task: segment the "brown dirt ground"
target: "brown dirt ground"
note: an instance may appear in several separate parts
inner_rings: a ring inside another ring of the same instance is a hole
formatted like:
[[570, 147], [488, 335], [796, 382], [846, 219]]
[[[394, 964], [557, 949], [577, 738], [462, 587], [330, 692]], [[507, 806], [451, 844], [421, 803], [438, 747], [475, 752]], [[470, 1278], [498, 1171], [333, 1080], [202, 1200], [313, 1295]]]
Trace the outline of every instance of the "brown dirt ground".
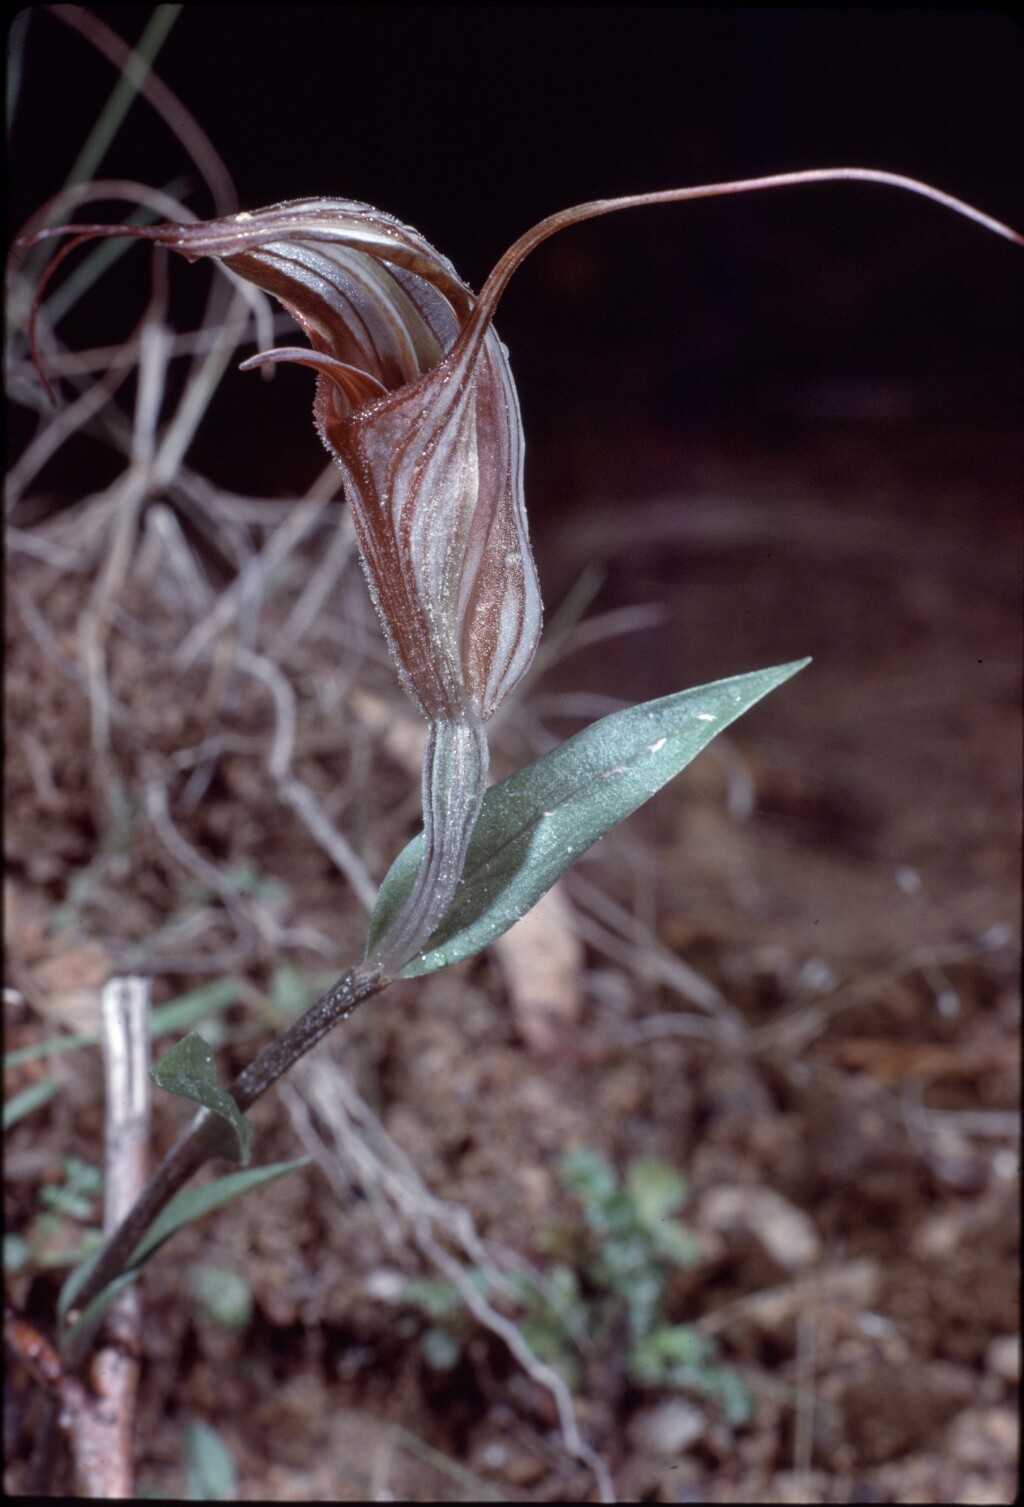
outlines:
[[[611, 957], [591, 931], [577, 1001], [550, 1031], [531, 1034], [529, 1002], [514, 1004], [494, 955], [385, 993], [321, 1050], [340, 1062], [435, 1195], [467, 1205], [482, 1236], [544, 1267], [543, 1231], [572, 1215], [554, 1169], [569, 1146], [598, 1148], [618, 1166], [654, 1154], [684, 1171], [703, 1262], [671, 1289], [672, 1318], [704, 1325], [755, 1396], [752, 1422], [733, 1428], [709, 1404], [631, 1386], [612, 1348], [577, 1393], [578, 1419], [626, 1500], [1010, 1502], [1016, 1493], [1019, 1348], [1017, 1147], [1020, 774], [1020, 463], [1003, 424], [831, 424], [695, 450], [657, 434], [588, 436], [538, 458], [552, 480], [574, 471], [576, 498], [537, 531], [551, 601], [593, 560], [607, 569], [598, 608], [661, 603], [665, 622], [560, 659], [532, 695], [580, 691], [639, 699], [811, 652], [815, 663], [753, 713], [582, 866], [582, 874], [720, 991], [743, 1023], [737, 1036], [673, 1033], [694, 1012], [632, 940]], [[158, 1003], [221, 971], [245, 978], [249, 994], [227, 1017], [224, 1063], [243, 1065], [267, 1023], [269, 978], [283, 955], [309, 975], [342, 966], [359, 948], [360, 914], [341, 877], [272, 790], [263, 765], [272, 726], [265, 689], [226, 670], [178, 670], [170, 657], [183, 632], [180, 603], [142, 566], [128, 580], [110, 641], [111, 686], [127, 712], [114, 726], [114, 766], [130, 797], [120, 821], [110, 816], [110, 774], [91, 762], [88, 700], [67, 671], [87, 580], [13, 554], [7, 617], [6, 849], [9, 1048], [90, 1020], [97, 982], [142, 946], [156, 970]], [[314, 1167], [183, 1233], [146, 1274], [142, 1395], [135, 1437], [140, 1490], [181, 1494], [182, 1432], [193, 1417], [212, 1425], [233, 1450], [244, 1498], [471, 1500], [485, 1487], [515, 1500], [592, 1499], [594, 1478], [564, 1450], [547, 1394], [528, 1381], [500, 1341], [469, 1323], [456, 1369], [443, 1375], [425, 1365], [421, 1331], [381, 1298], [381, 1273], [432, 1274], [412, 1242], [391, 1244], [372, 1203], [352, 1190], [344, 1202]], [[321, 658], [299, 680], [298, 764], [378, 879], [416, 821], [414, 783], [390, 744], [361, 728]], [[81, 1051], [7, 1073], [6, 1093], [59, 1070], [65, 1090], [7, 1138], [8, 1230], [25, 1231], [65, 1154], [98, 1162], [103, 1115], [98, 1053]], [[184, 769], [170, 796], [177, 828], [221, 872], [246, 866], [281, 887], [264, 901], [276, 928], [317, 927], [330, 943], [321, 955], [240, 920], [159, 840], [139, 798], [151, 757], [198, 744], [214, 729], [224, 740], [203, 788]], [[197, 1261], [242, 1271], [254, 1291], [254, 1318], [241, 1334], [198, 1324], [186, 1274]], [[8, 1489], [20, 1490], [37, 1409], [22, 1381], [10, 1382]], [[258, 1161], [298, 1154], [296, 1129], [274, 1093], [255, 1110]], [[60, 1284], [52, 1272], [25, 1271], [13, 1280], [15, 1298], [45, 1328]], [[31, 593], [54, 636], [32, 634], [14, 597]], [[165, 1146], [182, 1114], [167, 1100], [156, 1105], [155, 1141]], [[536, 703], [559, 736], [572, 729], [565, 702]], [[365, 674], [383, 696], [389, 676], [370, 655]], [[643, 452], [646, 496], [636, 498], [631, 459]]]

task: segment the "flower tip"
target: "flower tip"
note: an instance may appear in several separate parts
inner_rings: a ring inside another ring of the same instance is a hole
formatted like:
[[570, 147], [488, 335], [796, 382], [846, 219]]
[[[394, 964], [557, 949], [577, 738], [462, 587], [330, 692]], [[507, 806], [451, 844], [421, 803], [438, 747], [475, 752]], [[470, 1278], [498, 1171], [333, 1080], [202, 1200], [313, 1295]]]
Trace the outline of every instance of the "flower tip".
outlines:
[[317, 372], [319, 377], [327, 379], [343, 396], [349, 409], [354, 409], [369, 401], [389, 395], [387, 388], [370, 374], [326, 354], [301, 347], [284, 347], [258, 353], [239, 364], [239, 370], [245, 371], [286, 363], [303, 365]]

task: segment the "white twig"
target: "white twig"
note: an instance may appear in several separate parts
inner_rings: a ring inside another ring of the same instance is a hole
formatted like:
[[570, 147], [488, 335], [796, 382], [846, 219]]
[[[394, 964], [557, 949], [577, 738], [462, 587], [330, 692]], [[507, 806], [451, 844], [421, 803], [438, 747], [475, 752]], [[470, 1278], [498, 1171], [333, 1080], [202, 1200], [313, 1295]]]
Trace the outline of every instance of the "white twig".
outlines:
[[327, 815], [313, 790], [290, 772], [295, 745], [296, 701], [294, 692], [286, 676], [272, 660], [239, 647], [235, 654], [239, 666], [261, 680], [271, 693], [275, 708], [275, 733], [268, 760], [268, 767], [280, 800], [292, 809], [346, 878], [366, 911], [371, 913], [376, 903], [377, 890], [365, 866], [346, 839]]
[[377, 897], [377, 888], [361, 859], [323, 809], [314, 791], [305, 783], [295, 778], [288, 778], [278, 785], [278, 797], [292, 809], [349, 882], [360, 903], [368, 913], [373, 911]]
[[6, 485], [6, 508], [9, 517], [33, 479], [47, 462], [76, 431], [85, 427], [111, 399], [115, 390], [136, 362], [134, 349], [113, 358], [103, 380], [92, 384], [70, 404], [59, 411], [45, 427], [41, 428], [8, 473]]
[[211, 589], [198, 566], [195, 554], [185, 538], [174, 510], [163, 503], [154, 503], [147, 509], [144, 538], [138, 559], [138, 574], [144, 579], [149, 572], [156, 576], [155, 589], [163, 589], [165, 571], [161, 567], [165, 561], [173, 582], [177, 583], [190, 615], [196, 615], [209, 609], [212, 595]]
[[78, 633], [80, 661], [87, 676], [93, 751], [103, 770], [107, 766], [110, 744], [111, 699], [106, 666], [106, 642], [118, 590], [124, 579], [135, 543], [141, 509], [150, 487], [148, 473], [142, 468], [130, 467], [111, 489], [117, 498], [118, 506], [106, 560], [80, 619]]
[[[145, 978], [131, 976], [109, 980], [101, 994], [101, 1040], [106, 1082], [106, 1123], [104, 1183], [104, 1232], [109, 1235], [117, 1229], [145, 1187], [149, 1122], [149, 983]], [[108, 1429], [106, 1495], [120, 1499], [133, 1497], [132, 1448], [139, 1365], [140, 1313], [138, 1289], [132, 1285], [111, 1303], [105, 1325], [111, 1341], [98, 1350], [92, 1366], [93, 1383], [100, 1399], [96, 1419]]]
[[179, 666], [187, 667], [208, 644], [238, 618], [239, 614], [249, 602], [265, 594], [271, 573], [280, 566], [300, 541], [312, 528], [328, 503], [318, 498], [297, 505], [259, 553], [246, 566], [229, 588], [223, 592], [212, 611], [191, 629], [179, 647], [175, 657]]
[[350, 512], [346, 510], [333, 534], [327, 552], [311, 576], [308, 583], [294, 604], [286, 621], [270, 645], [270, 652], [276, 656], [282, 656], [297, 645], [315, 620], [355, 549], [355, 531]]
[[152, 764], [147, 771], [144, 794], [147, 814], [155, 831], [169, 851], [187, 870], [219, 896], [229, 913], [240, 935], [252, 934], [254, 925], [237, 892], [224, 878], [219, 869], [204, 856], [183, 836], [174, 823], [169, 813], [166, 784]]
[[254, 653], [240, 645], [236, 649], [236, 662], [242, 670], [258, 678], [271, 694], [274, 703], [275, 717], [274, 737], [268, 759], [268, 770], [276, 784], [285, 779], [291, 767], [295, 745], [297, 715], [295, 694], [287, 678], [276, 664], [268, 657]]

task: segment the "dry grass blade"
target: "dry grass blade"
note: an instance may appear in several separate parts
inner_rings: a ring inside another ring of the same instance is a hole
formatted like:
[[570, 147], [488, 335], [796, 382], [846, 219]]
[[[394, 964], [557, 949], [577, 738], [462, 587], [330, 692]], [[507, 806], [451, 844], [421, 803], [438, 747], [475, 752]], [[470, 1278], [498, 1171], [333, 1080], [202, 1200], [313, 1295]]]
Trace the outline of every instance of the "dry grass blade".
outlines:
[[670, 951], [646, 925], [576, 870], [568, 876], [569, 893], [582, 910], [576, 923], [584, 940], [640, 975], [647, 973], [717, 1020], [722, 1033], [735, 1040], [746, 1030], [742, 1016], [734, 1010], [720, 990]]
[[209, 137], [186, 106], [116, 33], [94, 14], [78, 6], [56, 5], [50, 9], [66, 24], [81, 33], [138, 91], [162, 118], [200, 171], [210, 190], [216, 213], [229, 214], [237, 205], [237, 195], [231, 175]]

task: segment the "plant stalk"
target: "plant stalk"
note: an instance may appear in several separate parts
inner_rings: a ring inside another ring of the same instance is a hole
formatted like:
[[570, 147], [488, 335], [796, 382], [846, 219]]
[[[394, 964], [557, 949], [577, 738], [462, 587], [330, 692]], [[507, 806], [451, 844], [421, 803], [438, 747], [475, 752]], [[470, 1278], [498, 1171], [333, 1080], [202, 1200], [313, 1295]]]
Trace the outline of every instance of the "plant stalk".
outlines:
[[[171, 1199], [206, 1161], [220, 1154], [222, 1144], [219, 1118], [202, 1109], [162, 1162], [122, 1222], [108, 1240], [76, 1298], [76, 1308], [83, 1310], [98, 1294], [129, 1267], [132, 1254], [154, 1220]], [[359, 964], [353, 966], [280, 1037], [270, 1044], [237, 1078], [229, 1089], [243, 1113], [338, 1023], [349, 1017], [361, 1002], [384, 989], [391, 980], [382, 970]], [[65, 1348], [69, 1368], [80, 1368], [90, 1353], [95, 1332], [79, 1333], [72, 1329]]]

